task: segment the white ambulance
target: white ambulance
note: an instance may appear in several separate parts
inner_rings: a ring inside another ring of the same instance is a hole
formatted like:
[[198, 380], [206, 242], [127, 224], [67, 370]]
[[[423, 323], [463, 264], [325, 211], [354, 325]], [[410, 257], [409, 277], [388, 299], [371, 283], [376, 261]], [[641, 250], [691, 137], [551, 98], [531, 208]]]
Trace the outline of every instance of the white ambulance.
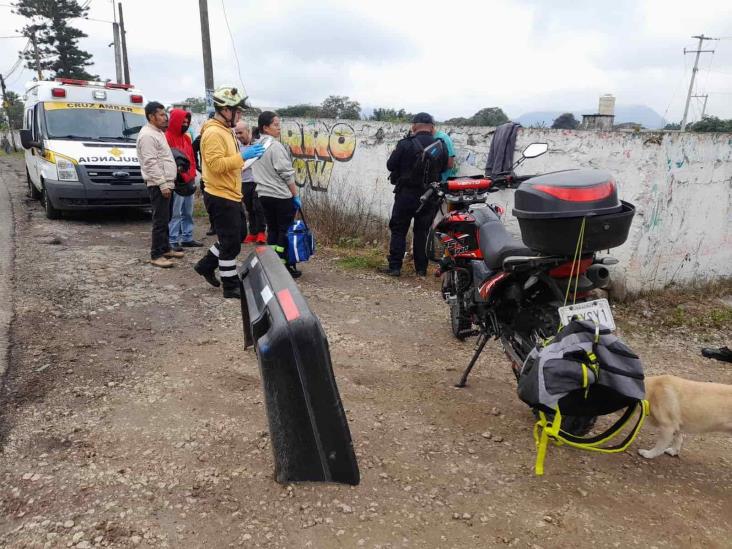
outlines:
[[48, 218], [59, 218], [62, 211], [114, 207], [144, 207], [150, 204], [136, 154], [136, 136], [146, 121], [144, 113], [144, 98], [141, 92], [130, 85], [59, 78], [53, 81], [39, 81], [28, 83], [25, 96], [24, 128], [20, 133], [25, 155], [29, 196], [41, 200]]

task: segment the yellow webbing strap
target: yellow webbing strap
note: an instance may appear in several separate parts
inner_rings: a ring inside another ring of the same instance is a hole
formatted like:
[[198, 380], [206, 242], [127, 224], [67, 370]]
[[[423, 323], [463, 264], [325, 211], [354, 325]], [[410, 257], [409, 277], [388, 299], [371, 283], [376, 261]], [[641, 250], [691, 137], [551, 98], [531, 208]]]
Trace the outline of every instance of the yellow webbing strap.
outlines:
[[[584, 439], [561, 431], [561, 413], [557, 410], [553, 421], [549, 422], [544, 412], [539, 412], [539, 420], [535, 423], [534, 437], [537, 448], [537, 453], [535, 465], [535, 474], [541, 477], [544, 473], [544, 462], [549, 439], [557, 446], [565, 444], [577, 449], [610, 454], [624, 452], [635, 439], [643, 424], [645, 419], [649, 412], [649, 405], [647, 400], [640, 400], [633, 406], [628, 408], [621, 418], [605, 432], [597, 436]], [[628, 423], [638, 408], [640, 412], [636, 424], [621, 443], [608, 447], [601, 447], [601, 445], [608, 442], [617, 436]]]

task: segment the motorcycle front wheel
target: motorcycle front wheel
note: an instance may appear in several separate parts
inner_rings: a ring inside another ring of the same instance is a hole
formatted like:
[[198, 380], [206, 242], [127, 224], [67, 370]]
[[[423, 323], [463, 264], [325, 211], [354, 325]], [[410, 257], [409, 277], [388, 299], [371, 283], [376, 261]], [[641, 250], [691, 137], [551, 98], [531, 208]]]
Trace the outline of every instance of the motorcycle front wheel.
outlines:
[[471, 333], [472, 323], [466, 312], [464, 302], [462, 295], [458, 295], [455, 299], [449, 302], [451, 326], [452, 332], [457, 339], [462, 341]]

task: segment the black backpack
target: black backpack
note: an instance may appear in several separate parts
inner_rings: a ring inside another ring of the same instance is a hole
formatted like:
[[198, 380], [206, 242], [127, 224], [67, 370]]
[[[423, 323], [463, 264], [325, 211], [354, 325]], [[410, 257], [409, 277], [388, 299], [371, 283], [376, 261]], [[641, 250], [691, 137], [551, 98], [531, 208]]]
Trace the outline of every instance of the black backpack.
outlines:
[[410, 171], [400, 177], [400, 183], [406, 187], [417, 189], [426, 189], [430, 182], [439, 181], [440, 175], [444, 168], [441, 161], [444, 155], [444, 146], [442, 140], [438, 139], [423, 148], [419, 140], [415, 136], [411, 140], [413, 150], [414, 160]]

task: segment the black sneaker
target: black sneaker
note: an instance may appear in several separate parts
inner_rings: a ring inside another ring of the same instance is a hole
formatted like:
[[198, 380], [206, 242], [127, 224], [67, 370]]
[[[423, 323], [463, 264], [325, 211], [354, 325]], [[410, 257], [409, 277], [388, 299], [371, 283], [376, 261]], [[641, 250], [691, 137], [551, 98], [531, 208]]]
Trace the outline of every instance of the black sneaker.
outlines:
[[398, 277], [402, 274], [401, 273], [400, 269], [393, 269], [389, 267], [381, 267], [377, 269], [379, 273], [394, 277]]
[[194, 267], [195, 272], [202, 276], [209, 284], [215, 287], [220, 287], [220, 282], [216, 277], [214, 272], [207, 272], [200, 268], [197, 263]]
[[416, 272], [416, 276], [421, 277], [426, 277], [427, 275], [427, 274], [426, 270], [417, 270]]
[[204, 245], [202, 242], [194, 240], [190, 240], [192, 241], [188, 241], [182, 242], [181, 246], [185, 248], [199, 247], [203, 247]]
[[287, 265], [286, 267], [288, 271], [293, 279], [296, 279], [302, 276], [302, 272], [298, 270], [295, 266], [291, 265]]
[[181, 252], [183, 251], [183, 247], [179, 244], [171, 244], [170, 247], [171, 250], [175, 252]]
[[705, 357], [714, 359], [725, 362], [732, 362], [732, 350], [725, 346], [718, 348], [703, 348], [700, 353]]
[[236, 285], [237, 286], [225, 287], [223, 290], [223, 297], [233, 299], [241, 299], [241, 293], [240, 286]]

